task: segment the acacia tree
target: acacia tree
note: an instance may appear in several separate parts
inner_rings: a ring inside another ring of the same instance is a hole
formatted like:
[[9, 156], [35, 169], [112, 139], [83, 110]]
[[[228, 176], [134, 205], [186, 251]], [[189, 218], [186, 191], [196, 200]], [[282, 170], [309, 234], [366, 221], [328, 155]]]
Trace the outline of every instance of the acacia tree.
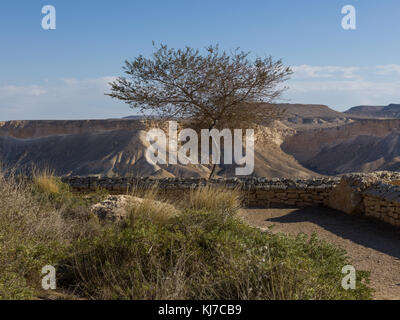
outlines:
[[280, 84], [288, 79], [292, 72], [290, 68], [283, 65], [281, 60], [274, 61], [271, 56], [264, 58], [249, 59], [250, 53], [237, 50], [230, 53], [220, 50], [218, 46], [208, 46], [203, 54], [197, 49], [187, 47], [183, 49], [172, 49], [161, 43], [150, 58], [140, 55], [131, 62], [125, 60], [124, 72], [127, 77], [120, 77], [110, 83], [112, 92], [108, 95], [126, 102], [133, 108], [137, 108], [144, 113], [151, 113], [164, 118], [185, 119], [190, 126], [197, 129], [230, 128], [249, 128], [255, 125], [268, 122], [280, 116], [282, 111], [278, 109], [271, 103], [280, 96], [284, 88]]

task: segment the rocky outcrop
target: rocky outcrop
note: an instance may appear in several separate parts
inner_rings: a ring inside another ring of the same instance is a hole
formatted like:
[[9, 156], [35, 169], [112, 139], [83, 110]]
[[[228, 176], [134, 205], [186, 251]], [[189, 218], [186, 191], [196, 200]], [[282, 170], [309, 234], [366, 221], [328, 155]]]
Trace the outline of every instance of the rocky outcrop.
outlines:
[[113, 222], [122, 220], [126, 217], [127, 213], [127, 206], [132, 204], [135, 202], [140, 204], [143, 200], [143, 199], [126, 195], [112, 195], [103, 201], [92, 206], [90, 211], [101, 220], [111, 221]]
[[332, 146], [328, 146], [323, 149], [314, 157], [304, 163], [305, 166], [318, 172], [329, 174], [339, 174], [349, 172], [369, 172], [386, 170], [397, 171], [400, 169], [400, 132], [393, 132], [382, 138], [373, 136], [361, 135]]
[[167, 213], [170, 215], [177, 214], [178, 212], [172, 205], [162, 202], [150, 199], [145, 199], [133, 196], [127, 195], [111, 195], [101, 202], [96, 204], [91, 207], [91, 212], [95, 215], [101, 220], [105, 221], [116, 222], [120, 221], [126, 218], [132, 208], [144, 206], [147, 200], [151, 204], [152, 210]]

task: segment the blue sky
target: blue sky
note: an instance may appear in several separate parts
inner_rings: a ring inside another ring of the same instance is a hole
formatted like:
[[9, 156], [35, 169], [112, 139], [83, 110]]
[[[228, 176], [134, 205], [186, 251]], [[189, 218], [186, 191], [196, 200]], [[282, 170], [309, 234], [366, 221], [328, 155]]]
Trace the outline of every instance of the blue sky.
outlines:
[[[120, 117], [136, 113], [125, 104], [103, 95], [108, 89], [108, 82], [121, 74], [123, 62], [140, 54], [149, 55], [152, 50], [152, 41], [165, 43], [174, 48], [188, 46], [201, 48], [211, 44], [219, 43], [221, 47], [228, 50], [239, 47], [258, 56], [271, 55], [275, 58], [282, 58], [285, 64], [293, 67], [295, 73], [287, 84], [289, 88], [284, 96], [284, 101], [295, 103], [314, 103], [325, 104], [337, 110], [344, 110], [354, 105], [400, 103], [400, 0], [352, 0], [340, 1], [302, 0], [186, 1], [182, 0], [146, 1], [124, 0], [104, 1], [48, 0], [44, 1], [28, 0], [1, 0], [0, 5], [0, 120], [23, 119], [72, 119]], [[57, 30], [43, 30], [41, 26], [42, 15], [41, 10], [44, 5], [53, 5], [56, 9]], [[356, 8], [357, 30], [344, 30], [341, 25], [342, 15], [341, 10], [344, 5], [352, 5]]]

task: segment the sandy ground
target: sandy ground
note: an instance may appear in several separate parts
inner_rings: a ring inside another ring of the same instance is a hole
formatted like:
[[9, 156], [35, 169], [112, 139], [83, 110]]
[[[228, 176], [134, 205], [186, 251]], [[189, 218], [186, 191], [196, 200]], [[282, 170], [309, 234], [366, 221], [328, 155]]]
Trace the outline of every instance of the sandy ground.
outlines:
[[400, 232], [389, 225], [357, 216], [352, 216], [327, 208], [276, 208], [270, 209], [261, 208], [257, 209], [243, 209], [240, 213], [241, 217], [250, 224], [262, 228], [266, 228], [275, 225], [271, 231], [295, 234], [302, 232], [308, 234], [317, 233], [320, 238], [345, 249], [353, 264], [356, 269], [367, 270], [371, 272], [371, 284], [376, 291], [374, 299], [400, 299]]

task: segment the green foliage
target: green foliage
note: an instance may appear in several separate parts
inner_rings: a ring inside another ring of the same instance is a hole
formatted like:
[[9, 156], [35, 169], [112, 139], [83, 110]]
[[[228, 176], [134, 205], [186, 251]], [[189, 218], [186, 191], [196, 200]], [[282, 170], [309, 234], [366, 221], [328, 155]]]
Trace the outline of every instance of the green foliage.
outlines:
[[73, 193], [70, 189], [69, 185], [62, 182], [60, 177], [50, 176], [45, 178], [52, 182], [45, 185], [49, 185], [56, 186], [50, 189], [46, 188], [43, 188], [42, 185], [36, 183], [35, 180], [31, 187], [33, 195], [41, 202], [49, 204], [57, 209], [63, 208], [64, 210], [72, 212], [78, 208], [87, 207], [102, 201], [108, 196], [108, 192], [104, 189], [98, 188], [94, 192], [87, 194]]
[[[293, 71], [288, 67], [284, 66], [281, 60], [275, 60], [271, 57], [251, 59], [250, 53], [237, 50], [228, 53], [217, 46], [208, 46], [204, 52], [188, 47], [181, 49], [170, 48], [162, 44], [158, 46], [154, 45], [154, 54], [148, 58], [140, 55], [131, 61], [126, 61], [123, 69], [126, 77], [120, 77], [110, 83], [111, 93], [107, 95], [120, 100], [145, 113], [149, 111], [164, 118], [190, 119], [190, 128], [202, 129], [207, 128], [251, 128], [256, 124], [267, 123], [282, 116], [283, 110], [276, 107], [270, 103], [279, 98], [285, 88], [281, 84], [290, 78]], [[269, 104], [259, 104], [265, 101]]]
[[304, 235], [293, 237], [278, 234], [266, 233], [250, 227], [233, 217], [223, 215], [217, 212], [195, 211], [187, 211], [180, 216], [171, 218], [166, 224], [154, 224], [148, 219], [135, 220], [135, 225], [112, 226], [96, 237], [80, 241], [76, 244], [74, 262], [69, 272], [74, 275], [74, 285], [79, 287], [84, 296], [100, 299], [367, 299], [371, 298], [371, 290], [364, 284], [367, 274], [358, 273], [357, 289], [346, 291], [341, 288], [341, 268], [348, 263], [345, 252], [319, 240], [314, 236], [309, 238]]
[[83, 221], [82, 216], [89, 215], [89, 205], [101, 201], [105, 196], [104, 192], [100, 190], [90, 195], [73, 194], [66, 185], [61, 182], [60, 178], [46, 175], [38, 185], [35, 181], [31, 184], [11, 178], [7, 179], [0, 174], [0, 299], [30, 299], [36, 297], [41, 290], [41, 268], [46, 265], [57, 265], [71, 255], [71, 244], [86, 226], [78, 226]]
[[65, 292], [73, 292], [81, 298], [99, 299], [371, 299], [371, 289], [366, 285], [369, 275], [361, 271], [357, 272], [357, 289], [345, 291], [341, 287], [342, 267], [349, 263], [344, 251], [317, 239], [315, 235], [310, 238], [300, 233], [297, 237], [260, 231], [245, 224], [234, 215], [239, 201], [237, 194], [230, 194], [223, 190], [204, 190], [192, 194], [186, 206], [181, 203], [181, 212], [159, 204], [150, 198], [135, 207], [129, 207], [127, 219], [121, 223], [100, 223], [90, 215], [90, 206], [104, 199], [106, 195], [101, 189], [89, 195], [75, 194], [56, 177], [48, 177], [39, 184], [27, 184], [0, 176], [0, 282], [0, 299], [33, 299], [44, 294], [40, 286], [42, 266], [53, 265], [57, 268], [57, 286]]
[[0, 299], [26, 299], [35, 297], [40, 287], [41, 268], [48, 264], [56, 264], [60, 259], [65, 257], [66, 235], [68, 228], [61, 216], [50, 206], [39, 201], [33, 196], [30, 185], [12, 180], [6, 180], [0, 173], [0, 291]]

